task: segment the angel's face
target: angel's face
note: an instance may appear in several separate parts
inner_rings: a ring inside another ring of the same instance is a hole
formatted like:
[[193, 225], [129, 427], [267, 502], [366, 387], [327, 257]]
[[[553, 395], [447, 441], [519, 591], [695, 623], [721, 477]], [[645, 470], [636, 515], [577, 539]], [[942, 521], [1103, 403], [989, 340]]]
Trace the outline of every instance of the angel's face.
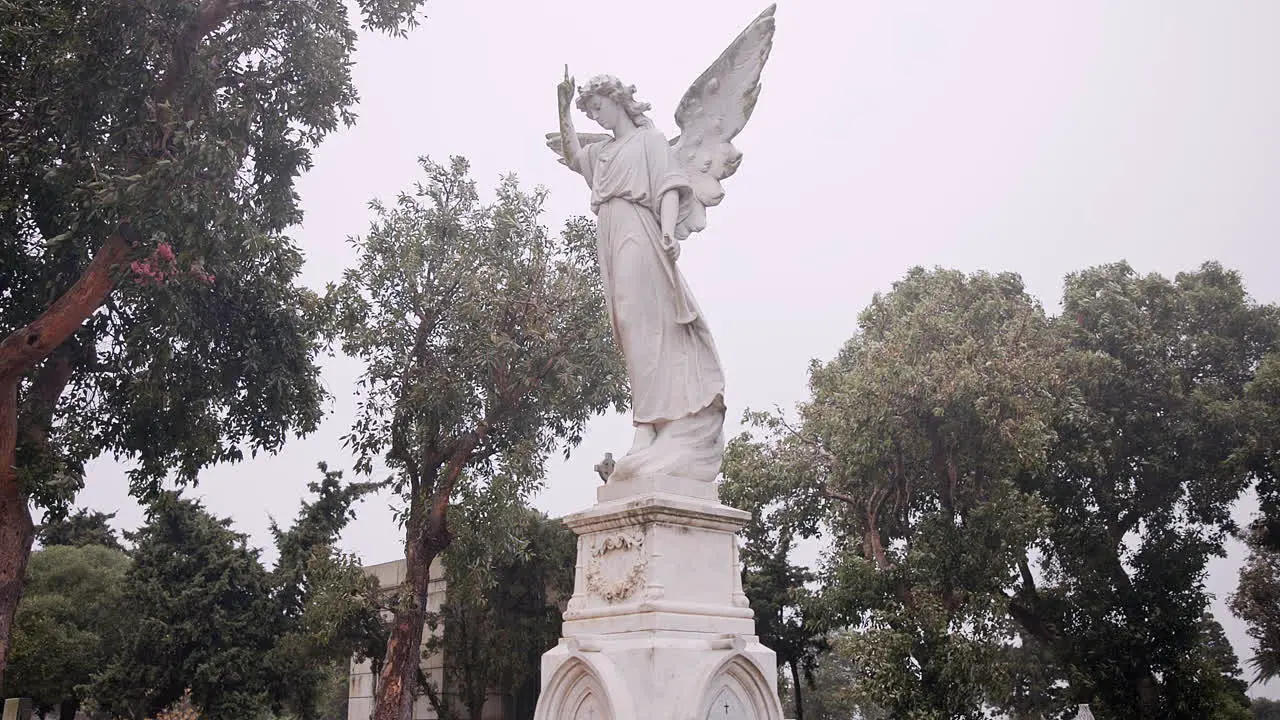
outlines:
[[592, 95], [586, 102], [587, 116], [606, 129], [611, 130], [615, 129], [618, 125], [622, 109], [620, 105], [610, 98], [600, 95]]

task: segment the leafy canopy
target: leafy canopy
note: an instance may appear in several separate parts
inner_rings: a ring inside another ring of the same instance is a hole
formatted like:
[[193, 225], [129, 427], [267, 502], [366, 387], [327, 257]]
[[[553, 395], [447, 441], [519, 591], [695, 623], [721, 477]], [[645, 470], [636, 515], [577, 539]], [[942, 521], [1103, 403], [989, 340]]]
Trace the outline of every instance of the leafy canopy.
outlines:
[[567, 452], [579, 442], [588, 419], [609, 408], [624, 409], [627, 397], [621, 360], [613, 345], [595, 260], [594, 226], [582, 218], [571, 220], [557, 237], [539, 223], [545, 192], [522, 192], [513, 176], [502, 180], [493, 203], [481, 203], [464, 159], [454, 158], [447, 167], [422, 159], [426, 179], [390, 207], [374, 201], [375, 222], [367, 235], [352, 240], [359, 259], [327, 297], [334, 307], [343, 351], [366, 362], [360, 379], [357, 418], [345, 441], [357, 455], [356, 470], [368, 473], [382, 460], [393, 470], [392, 487], [403, 499], [407, 591], [398, 596], [375, 701], [375, 717], [399, 718], [411, 712], [432, 560], [450, 545], [449, 506], [461, 494], [509, 481], [520, 498], [542, 482], [546, 458], [559, 446]]
[[48, 712], [69, 701], [78, 705], [84, 698], [82, 687], [91, 681], [93, 676], [118, 650], [131, 622], [131, 614], [125, 602], [124, 579], [130, 567], [130, 559], [118, 549], [94, 544], [78, 545], [54, 545], [34, 553], [28, 566], [24, 600], [15, 619], [12, 654], [5, 680], [6, 696], [31, 697], [38, 712]]
[[346, 439], [358, 455], [357, 468], [368, 473], [381, 452], [397, 474], [396, 489], [427, 481], [427, 475], [473, 439], [476, 462], [499, 461], [492, 469], [523, 478], [540, 478], [542, 461], [559, 443], [570, 447], [578, 443], [587, 418], [610, 407], [625, 407], [624, 373], [614, 349], [595, 266], [594, 226], [584, 219], [571, 220], [558, 238], [539, 223], [545, 192], [523, 193], [512, 176], [502, 180], [494, 203], [482, 205], [464, 159], [454, 158], [447, 167], [422, 159], [427, 180], [389, 206], [371, 202], [377, 218], [368, 235], [353, 240], [360, 259], [330, 296], [336, 304], [343, 351], [366, 360], [356, 424]]
[[59, 545], [81, 546], [88, 545], [98, 545], [118, 550], [123, 549], [114, 530], [108, 522], [115, 517], [115, 513], [104, 513], [81, 508], [71, 515], [64, 517], [51, 517], [37, 529], [37, 538], [42, 546], [47, 547]]
[[[286, 232], [302, 219], [294, 179], [311, 167], [311, 150], [328, 134], [355, 119], [351, 61], [357, 35], [340, 0], [276, 3], [242, 0], [167, 2], [156, 0], [0, 2], [0, 254], [0, 337], [35, 320], [89, 268], [90, 257], [120, 246], [124, 263], [113, 272], [118, 284], [100, 308], [74, 308], [89, 319], [20, 385], [18, 470], [26, 493], [38, 505], [59, 514], [74, 497], [85, 461], [106, 451], [133, 459], [134, 490], [152, 493], [169, 470], [188, 482], [206, 465], [279, 448], [291, 431], [309, 433], [317, 425], [323, 393], [314, 361], [322, 317], [317, 296], [295, 282], [303, 257]], [[362, 0], [358, 4], [365, 27], [397, 34], [413, 24], [422, 0]]]
[[[1254, 481], [1265, 501], [1274, 486], [1276, 434], [1274, 386], [1280, 311], [1250, 301], [1237, 275], [1212, 262], [1169, 280], [1119, 263], [1089, 269], [1066, 277], [1062, 315], [1048, 318], [1014, 275], [915, 269], [859, 316], [859, 330], [833, 361], [811, 366], [811, 395], [794, 423], [778, 412], [747, 415], [763, 436], [747, 433], [731, 442], [726, 470], [756, 500], [801, 534], [829, 531], [833, 546], [822, 567], [823, 599], [835, 622], [861, 634], [865, 641], [843, 643], [847, 666], [859, 675], [853, 700], [900, 717], [980, 717], [994, 707], [1027, 717], [1088, 701], [1102, 714], [1130, 717], [1236, 717], [1244, 697], [1234, 657], [1205, 616], [1208, 600], [1203, 584], [1207, 558], [1222, 554], [1233, 502]], [[1256, 588], [1265, 592], [1265, 565], [1258, 564]], [[1274, 514], [1268, 513], [1258, 530], [1265, 539]]]
[[166, 491], [151, 505], [145, 526], [128, 536], [134, 544], [133, 561], [119, 588], [129, 612], [122, 615], [122, 644], [100, 663], [88, 690], [102, 709], [127, 717], [144, 718], [186, 699], [207, 718], [244, 718], [273, 712], [302, 720], [319, 718], [337, 673], [344, 671], [353, 656], [364, 657], [379, 650], [386, 631], [378, 614], [376, 581], [362, 570], [357, 560], [334, 549], [339, 534], [353, 516], [352, 505], [378, 486], [367, 483], [343, 484], [340, 473], [321, 465], [322, 480], [309, 484], [314, 497], [302, 502], [295, 522], [285, 530], [273, 524], [279, 558], [273, 570], [264, 569], [258, 554], [227, 520], [212, 516], [200, 503]]
[[[429, 616], [428, 625], [435, 631], [426, 643], [426, 653], [443, 652], [446, 688], [428, 688], [428, 696], [442, 718], [452, 714], [473, 719], [480, 718], [488, 696], [494, 692], [511, 697], [519, 716], [531, 716], [539, 689], [539, 669], [541, 654], [556, 643], [561, 631], [561, 608], [572, 592], [576, 537], [566, 526], [523, 504], [519, 498], [487, 493], [464, 498], [454, 509], [454, 540], [444, 555], [444, 569], [448, 580], [447, 597], [439, 612]], [[447, 701], [457, 697], [456, 705]]]

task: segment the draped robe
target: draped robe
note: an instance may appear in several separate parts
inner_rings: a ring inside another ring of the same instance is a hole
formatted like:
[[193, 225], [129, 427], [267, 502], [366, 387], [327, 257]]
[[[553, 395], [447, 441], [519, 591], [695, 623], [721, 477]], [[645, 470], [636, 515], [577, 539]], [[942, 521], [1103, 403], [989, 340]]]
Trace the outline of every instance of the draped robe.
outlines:
[[659, 221], [661, 199], [666, 192], [675, 191], [679, 198], [679, 218], [687, 218], [694, 202], [689, 179], [673, 158], [666, 137], [654, 128], [640, 128], [623, 139], [588, 144], [578, 156], [575, 168], [591, 187], [591, 207], [598, 217], [598, 261], [614, 337], [624, 356], [632, 394], [633, 422], [653, 424], [659, 433], [652, 448], [631, 454], [619, 461], [614, 474], [657, 473], [714, 480], [723, 453], [724, 377], [711, 333], [677, 265], [664, 251]]

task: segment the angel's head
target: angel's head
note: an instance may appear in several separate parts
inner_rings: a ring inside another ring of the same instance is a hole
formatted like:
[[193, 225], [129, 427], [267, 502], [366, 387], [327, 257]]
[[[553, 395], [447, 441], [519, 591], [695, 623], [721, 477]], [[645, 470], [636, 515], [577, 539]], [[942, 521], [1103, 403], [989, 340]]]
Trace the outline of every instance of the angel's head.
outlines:
[[652, 127], [653, 123], [644, 113], [652, 108], [650, 104], [637, 100], [634, 95], [636, 89], [634, 85], [625, 85], [616, 77], [609, 75], [599, 75], [590, 79], [586, 85], [579, 88], [576, 106], [591, 119], [607, 129], [614, 130], [624, 113], [638, 127], [643, 128]]

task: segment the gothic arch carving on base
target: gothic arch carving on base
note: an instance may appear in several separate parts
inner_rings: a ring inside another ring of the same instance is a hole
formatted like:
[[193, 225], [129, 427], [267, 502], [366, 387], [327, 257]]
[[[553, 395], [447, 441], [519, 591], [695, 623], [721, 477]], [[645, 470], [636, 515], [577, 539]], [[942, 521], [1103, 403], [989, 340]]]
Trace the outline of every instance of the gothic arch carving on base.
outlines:
[[713, 720], [724, 717], [740, 720], [783, 720], [782, 710], [775, 693], [757, 666], [743, 654], [732, 654], [706, 675], [706, 680], [702, 685], [693, 720]]
[[622, 680], [607, 659], [594, 657], [589, 659], [580, 654], [575, 654], [560, 665], [540, 695], [533, 720], [635, 720]]

